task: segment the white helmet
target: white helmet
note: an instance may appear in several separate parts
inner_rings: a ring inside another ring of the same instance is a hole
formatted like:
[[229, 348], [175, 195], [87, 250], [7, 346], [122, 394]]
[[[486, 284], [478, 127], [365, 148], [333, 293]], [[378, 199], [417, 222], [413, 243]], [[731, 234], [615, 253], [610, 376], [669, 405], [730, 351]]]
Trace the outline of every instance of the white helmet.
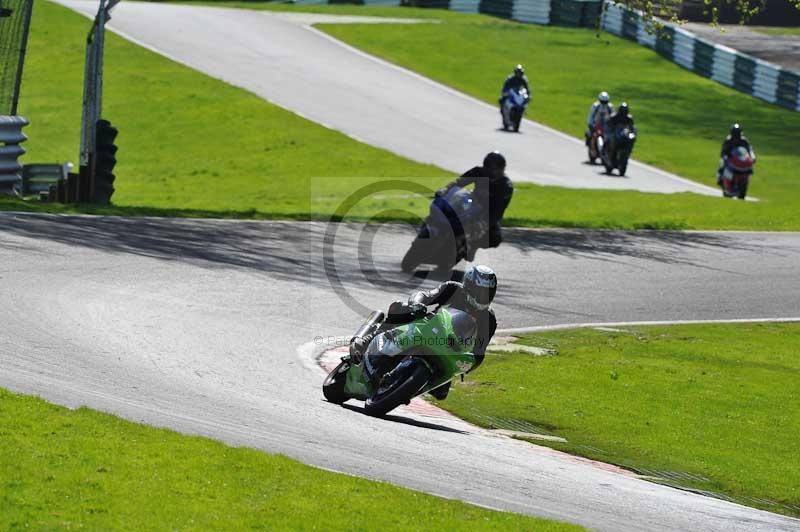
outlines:
[[607, 104], [609, 101], [609, 95], [605, 90], [598, 95], [598, 101], [603, 104]]
[[462, 282], [464, 289], [468, 305], [477, 310], [483, 310], [487, 309], [493, 300], [497, 289], [497, 278], [495, 273], [491, 268], [481, 265], [471, 266], [465, 271]]

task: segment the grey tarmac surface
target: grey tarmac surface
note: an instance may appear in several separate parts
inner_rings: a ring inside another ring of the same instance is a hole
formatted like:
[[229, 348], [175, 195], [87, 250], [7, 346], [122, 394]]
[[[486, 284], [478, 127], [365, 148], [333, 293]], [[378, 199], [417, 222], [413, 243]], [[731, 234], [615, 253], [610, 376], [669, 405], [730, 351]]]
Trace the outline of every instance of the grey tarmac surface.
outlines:
[[707, 24], [697, 23], [685, 23], [685, 28], [703, 38], [729, 47], [773, 63], [788, 69], [800, 72], [800, 35], [774, 35], [762, 33], [751, 27], [729, 24], [713, 27]]
[[[314, 337], [352, 334], [363, 318], [334, 293], [324, 267], [325, 224], [1, 214], [0, 219], [0, 382], [0, 386], [67, 405], [86, 405], [136, 420], [287, 455], [317, 466], [390, 482], [491, 507], [574, 522], [599, 530], [661, 530], [750, 531], [800, 530], [800, 521], [646, 482], [629, 473], [494, 434], [460, 422], [402, 413], [375, 420], [360, 413], [358, 404], [344, 408], [325, 403], [319, 390], [324, 373], [313, 360], [320, 347]], [[800, 234], [611, 232], [510, 230], [501, 248], [478, 252], [478, 260], [496, 267], [501, 279], [496, 315], [502, 328], [565, 323], [663, 319], [765, 318], [798, 315]], [[435, 284], [399, 273], [398, 263], [413, 235], [408, 227], [392, 225], [373, 227], [339, 224], [327, 263], [336, 266], [343, 289], [361, 305], [380, 309], [421, 285]]]
[[[124, 1], [115, 8], [109, 27], [123, 36], [190, 67], [240, 87], [322, 125], [339, 130], [360, 141], [389, 150], [404, 157], [460, 173], [480, 162], [487, 151], [499, 148], [509, 160], [509, 174], [514, 180], [576, 188], [628, 189], [668, 193], [688, 191], [718, 196], [717, 190], [633, 161], [625, 178], [603, 175], [601, 166], [587, 165], [584, 143], [531, 121], [524, 122], [521, 134], [500, 132], [500, 117], [497, 108], [354, 49], [309, 26], [311, 22], [330, 22], [338, 19], [330, 15], [293, 14], [207, 7]], [[86, 15], [95, 16], [97, 2], [82, 0], [56, 0]], [[338, 20], [348, 24], [359, 18], [350, 16]], [[536, 88], [534, 84], [532, 105], [536, 105]], [[365, 18], [363, 22], [375, 22], [375, 18]]]

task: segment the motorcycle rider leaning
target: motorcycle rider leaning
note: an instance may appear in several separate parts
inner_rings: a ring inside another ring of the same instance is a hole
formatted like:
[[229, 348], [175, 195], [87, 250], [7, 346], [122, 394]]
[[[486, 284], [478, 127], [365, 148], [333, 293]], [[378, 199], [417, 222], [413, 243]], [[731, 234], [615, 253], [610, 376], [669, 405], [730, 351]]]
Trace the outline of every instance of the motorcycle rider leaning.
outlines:
[[[417, 317], [423, 315], [427, 306], [433, 305], [444, 306], [463, 311], [476, 320], [475, 336], [468, 340], [476, 362], [469, 372], [474, 370], [484, 361], [486, 349], [496, 330], [497, 324], [494, 313], [490, 307], [497, 289], [497, 278], [495, 272], [487, 266], [478, 265], [469, 267], [465, 272], [461, 282], [449, 281], [443, 283], [433, 290], [414, 292], [406, 303], [395, 302], [390, 306], [387, 318], [387, 323], [401, 324], [408, 323]], [[375, 335], [353, 338], [350, 344], [350, 356], [358, 363]], [[450, 382], [429, 392], [436, 398], [443, 401], [449, 393]]]
[[611, 115], [611, 116], [606, 123], [606, 131], [604, 134], [607, 140], [605, 146], [613, 155], [615, 147], [617, 132], [626, 127], [635, 130], [633, 115], [629, 114], [629, 107], [626, 102], [622, 102], [617, 112]]
[[508, 90], [520, 90], [520, 88], [525, 88], [528, 93], [528, 97], [525, 99], [527, 104], [530, 100], [530, 89], [528, 80], [524, 73], [524, 69], [521, 64], [517, 64], [512, 74], [507, 77], [503, 85], [501, 92], [501, 97], [498, 99], [502, 113], [502, 107], [507, 97]]
[[609, 95], [605, 90], [599, 94], [597, 100], [592, 104], [587, 119], [586, 144], [588, 147], [591, 140], [592, 133], [599, 120], [604, 131], [609, 117], [614, 113], [614, 106], [610, 101]]
[[[450, 183], [436, 192], [437, 196], [444, 197], [453, 186], [463, 188], [470, 184], [474, 184], [473, 198], [484, 209], [488, 209], [488, 216], [489, 228], [487, 241], [477, 243], [483, 248], [499, 246], [502, 240], [502, 234], [501, 223], [504, 213], [510, 202], [513, 194], [513, 184], [509, 177], [505, 175], [506, 161], [501, 153], [494, 151], [485, 156], [482, 166], [476, 166], [464, 173], [455, 181]], [[475, 248], [473, 246], [466, 260], [473, 261]]]
[[718, 186], [721, 182], [722, 176], [728, 158], [734, 149], [740, 147], [745, 147], [748, 151], [754, 163], [756, 158], [755, 153], [748, 139], [743, 135], [742, 128], [739, 123], [735, 123], [730, 127], [730, 132], [723, 142], [720, 154], [721, 159], [717, 174], [717, 178]]

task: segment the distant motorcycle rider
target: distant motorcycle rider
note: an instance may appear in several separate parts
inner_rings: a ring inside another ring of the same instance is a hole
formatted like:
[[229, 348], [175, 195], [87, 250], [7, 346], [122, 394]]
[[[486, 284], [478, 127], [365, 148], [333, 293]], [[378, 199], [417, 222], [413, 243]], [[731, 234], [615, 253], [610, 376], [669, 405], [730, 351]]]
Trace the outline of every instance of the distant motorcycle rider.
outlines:
[[[496, 330], [497, 324], [494, 313], [490, 307], [497, 289], [497, 276], [491, 268], [483, 265], [469, 266], [465, 272], [461, 282], [447, 281], [432, 290], [416, 292], [410, 296], [407, 303], [395, 302], [390, 306], [386, 322], [399, 324], [407, 323], [426, 313], [427, 307], [432, 305], [445, 306], [465, 312], [475, 320], [476, 327], [474, 336], [468, 340], [476, 362], [469, 371], [474, 371], [484, 360], [487, 347]], [[355, 361], [359, 361], [375, 335], [353, 338], [350, 347], [350, 353]], [[436, 398], [440, 400], [447, 398], [450, 386], [450, 382], [429, 392]]]
[[721, 159], [717, 174], [717, 180], [719, 185], [721, 183], [722, 175], [728, 159], [733, 150], [739, 147], [743, 147], [747, 149], [754, 163], [756, 158], [755, 153], [749, 141], [743, 134], [742, 128], [739, 123], [734, 123], [731, 127], [728, 135], [723, 142], [720, 154]]
[[593, 131], [599, 123], [605, 131], [607, 121], [614, 112], [613, 104], [610, 101], [609, 95], [605, 90], [599, 94], [597, 100], [592, 104], [587, 118], [586, 145], [589, 146]]
[[622, 102], [617, 111], [611, 115], [606, 124], [606, 130], [604, 134], [606, 141], [605, 147], [613, 154], [615, 149], [617, 132], [626, 127], [635, 131], [634, 120], [633, 115], [630, 114], [627, 102]]
[[[445, 196], [450, 189], [455, 186], [462, 188], [474, 183], [473, 199], [484, 209], [488, 209], [488, 221], [489, 225], [488, 238], [483, 242], [479, 242], [479, 247], [498, 247], [502, 240], [502, 232], [501, 223], [504, 213], [510, 202], [514, 191], [512, 182], [509, 177], [505, 175], [506, 161], [503, 155], [495, 150], [485, 156], [482, 166], [473, 167], [454, 181], [437, 191], [436, 196]], [[467, 259], [471, 262], [474, 258], [475, 249], [473, 246]]]
[[524, 69], [521, 64], [517, 64], [512, 74], [507, 77], [503, 85], [501, 92], [501, 96], [499, 99], [500, 108], [502, 113], [502, 107], [510, 90], [515, 90], [519, 91], [522, 87], [528, 92], [528, 96], [525, 101], [526, 105], [530, 100], [530, 95], [531, 93], [528, 80], [524, 73]]

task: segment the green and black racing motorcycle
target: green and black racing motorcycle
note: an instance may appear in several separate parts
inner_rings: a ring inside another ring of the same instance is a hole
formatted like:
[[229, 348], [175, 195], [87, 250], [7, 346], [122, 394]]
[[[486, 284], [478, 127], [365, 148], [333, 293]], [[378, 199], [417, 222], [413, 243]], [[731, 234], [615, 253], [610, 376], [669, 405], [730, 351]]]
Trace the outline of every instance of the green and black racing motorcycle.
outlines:
[[381, 416], [401, 405], [409, 403], [413, 397], [423, 394], [447, 383], [452, 379], [469, 371], [475, 363], [475, 358], [471, 351], [477, 324], [472, 316], [462, 311], [446, 307], [440, 307], [434, 312], [418, 311], [410, 317], [410, 322], [401, 324], [387, 322], [383, 312], [373, 312], [355, 335], [362, 338], [368, 334], [375, 334], [361, 359], [356, 361], [349, 355], [343, 357], [341, 363], [328, 375], [323, 384], [323, 393], [326, 399], [332, 403], [341, 404], [350, 399], [365, 401], [364, 411], [369, 415]]

